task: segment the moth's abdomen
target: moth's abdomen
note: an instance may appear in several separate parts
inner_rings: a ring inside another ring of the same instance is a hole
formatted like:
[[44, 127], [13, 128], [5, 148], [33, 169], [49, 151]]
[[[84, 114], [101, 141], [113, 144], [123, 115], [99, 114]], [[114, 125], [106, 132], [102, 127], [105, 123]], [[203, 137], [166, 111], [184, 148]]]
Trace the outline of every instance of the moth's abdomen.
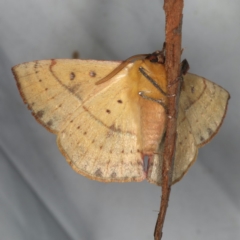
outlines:
[[143, 99], [140, 100], [141, 106], [141, 127], [142, 143], [142, 147], [143, 155], [147, 155], [150, 156], [157, 152], [158, 147], [161, 141], [165, 131], [166, 121], [166, 114], [165, 110], [161, 104], [157, 103], [149, 100]]

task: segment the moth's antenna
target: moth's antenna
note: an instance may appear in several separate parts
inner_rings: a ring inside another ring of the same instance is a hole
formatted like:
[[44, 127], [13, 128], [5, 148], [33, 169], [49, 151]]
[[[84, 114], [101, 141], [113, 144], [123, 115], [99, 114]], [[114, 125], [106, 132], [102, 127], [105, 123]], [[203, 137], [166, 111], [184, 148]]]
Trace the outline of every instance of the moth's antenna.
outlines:
[[143, 59], [147, 57], [152, 54], [137, 54], [139, 55], [135, 55], [129, 58], [124, 61], [116, 68], [106, 76], [95, 83], [97, 85], [105, 82], [109, 80], [113, 77], [118, 73], [125, 67], [130, 63], [139, 59]]

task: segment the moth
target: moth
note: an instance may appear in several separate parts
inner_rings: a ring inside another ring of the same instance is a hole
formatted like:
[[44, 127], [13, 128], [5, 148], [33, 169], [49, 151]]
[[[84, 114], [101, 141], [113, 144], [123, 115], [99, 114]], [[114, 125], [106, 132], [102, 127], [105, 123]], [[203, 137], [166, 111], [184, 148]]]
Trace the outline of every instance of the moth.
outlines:
[[[162, 168], [164, 141], [168, 103], [166, 72], [159, 51], [152, 54], [134, 56], [123, 62], [71, 59], [57, 59], [36, 61], [19, 64], [12, 68], [20, 94], [35, 118], [40, 123], [48, 130], [57, 135], [57, 144], [59, 149], [73, 169], [77, 172], [91, 179], [106, 182], [120, 182], [141, 181], [145, 179], [152, 183], [162, 186]], [[183, 78], [181, 89], [177, 122], [177, 137], [174, 168], [173, 169], [172, 184], [180, 180], [197, 158], [198, 148], [209, 142], [218, 131], [226, 114], [229, 94], [225, 89], [206, 79], [193, 74], [187, 73]], [[147, 166], [144, 165], [144, 157], [148, 157]]]

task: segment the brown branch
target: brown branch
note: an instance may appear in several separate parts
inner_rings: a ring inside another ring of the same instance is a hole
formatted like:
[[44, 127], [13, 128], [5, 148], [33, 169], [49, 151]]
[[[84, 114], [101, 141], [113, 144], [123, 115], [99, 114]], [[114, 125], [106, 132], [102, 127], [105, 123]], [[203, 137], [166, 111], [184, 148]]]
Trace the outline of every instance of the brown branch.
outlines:
[[165, 66], [167, 74], [168, 90], [168, 95], [173, 95], [176, 97], [169, 97], [168, 108], [168, 115], [169, 117], [167, 122], [166, 131], [165, 144], [163, 156], [162, 184], [162, 195], [161, 199], [160, 210], [156, 224], [155, 228], [154, 237], [155, 240], [158, 240], [162, 238], [162, 230], [170, 196], [173, 165], [174, 163], [175, 147], [177, 135], [176, 131], [177, 123], [178, 101], [180, 90], [180, 85], [181, 81], [176, 81], [180, 76], [181, 45], [182, 20], [183, 0], [164, 0], [164, 9], [166, 17], [165, 35], [166, 35], [165, 41], [166, 43], [166, 57]]

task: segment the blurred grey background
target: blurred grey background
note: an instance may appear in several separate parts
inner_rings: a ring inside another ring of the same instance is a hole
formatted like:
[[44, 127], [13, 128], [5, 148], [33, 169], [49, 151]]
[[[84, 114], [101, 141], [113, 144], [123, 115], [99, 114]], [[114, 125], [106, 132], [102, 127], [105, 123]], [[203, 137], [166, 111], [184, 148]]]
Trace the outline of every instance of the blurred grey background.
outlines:
[[[149, 53], [161, 48], [164, 40], [165, 15], [162, 9], [163, 0], [61, 0], [43, 0], [39, 1], [23, 0], [1, 0], [0, 5], [0, 217], [0, 240], [93, 240], [152, 239], [156, 218], [158, 213], [161, 189], [146, 182], [120, 184], [116, 183], [106, 184], [90, 180], [74, 172], [59, 152], [55, 142], [55, 135], [48, 132], [35, 121], [21, 99], [11, 72], [11, 67], [19, 63], [39, 59], [62, 58], [71, 58], [73, 51], [79, 51], [82, 58], [121, 60], [138, 53]], [[184, 178], [173, 187], [162, 239], [206, 240], [240, 239], [240, 82], [240, 1], [198, 0], [192, 1], [186, 0], [183, 21], [183, 58], [187, 58], [191, 67], [190, 72], [206, 77], [227, 89], [231, 95], [228, 112], [222, 128], [212, 142], [201, 149], [197, 161]]]

